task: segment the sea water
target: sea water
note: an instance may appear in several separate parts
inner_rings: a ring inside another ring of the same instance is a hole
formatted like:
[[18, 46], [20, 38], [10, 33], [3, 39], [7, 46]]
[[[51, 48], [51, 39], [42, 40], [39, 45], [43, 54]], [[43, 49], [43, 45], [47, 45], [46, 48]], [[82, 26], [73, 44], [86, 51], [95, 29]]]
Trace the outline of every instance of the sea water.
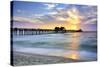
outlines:
[[50, 34], [34, 35], [20, 35], [18, 36], [14, 35], [12, 40], [13, 42], [13, 51], [23, 52], [26, 53], [37, 54], [51, 56], [60, 56], [65, 58], [69, 58], [79, 60], [89, 61], [93, 61], [97, 59], [97, 33], [95, 32], [75, 32], [73, 33], [64, 33]]

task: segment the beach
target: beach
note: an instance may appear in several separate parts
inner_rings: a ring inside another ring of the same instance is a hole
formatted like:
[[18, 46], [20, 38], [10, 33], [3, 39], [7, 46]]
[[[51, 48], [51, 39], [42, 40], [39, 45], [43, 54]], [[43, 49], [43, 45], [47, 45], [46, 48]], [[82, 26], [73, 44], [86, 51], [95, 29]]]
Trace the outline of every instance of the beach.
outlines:
[[21, 52], [14, 52], [13, 57], [14, 66], [18, 66], [27, 65], [37, 65], [46, 64], [50, 64], [63, 63], [77, 62], [80, 62], [82, 60], [76, 60], [68, 58], [60, 57], [54, 56], [50, 56], [35, 54], [33, 54]]

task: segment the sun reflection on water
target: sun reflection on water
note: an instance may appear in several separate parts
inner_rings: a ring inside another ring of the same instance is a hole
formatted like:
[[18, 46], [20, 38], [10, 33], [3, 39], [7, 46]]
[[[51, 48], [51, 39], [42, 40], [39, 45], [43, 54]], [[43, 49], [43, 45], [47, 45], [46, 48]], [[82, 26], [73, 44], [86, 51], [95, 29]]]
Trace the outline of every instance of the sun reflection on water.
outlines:
[[[70, 46], [66, 49], [69, 49], [70, 51], [66, 54], [63, 56], [66, 58], [77, 59], [75, 60], [79, 59], [80, 55], [79, 57], [79, 51], [78, 53], [79, 47], [79, 39], [80, 33], [74, 33], [71, 35], [71, 39], [70, 39], [72, 43], [68, 45]], [[65, 46], [65, 48], [66, 48], [66, 47]]]

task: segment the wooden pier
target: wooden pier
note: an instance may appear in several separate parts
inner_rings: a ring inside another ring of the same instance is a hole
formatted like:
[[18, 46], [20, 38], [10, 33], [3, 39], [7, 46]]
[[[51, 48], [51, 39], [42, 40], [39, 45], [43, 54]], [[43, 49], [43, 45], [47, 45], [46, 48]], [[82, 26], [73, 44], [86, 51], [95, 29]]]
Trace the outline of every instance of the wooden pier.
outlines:
[[10, 29], [12, 30], [11, 34], [16, 35], [35, 35], [44, 34], [48, 34], [55, 33], [55, 31], [50, 29], [30, 29], [18, 28], [14, 28]]
[[81, 29], [77, 30], [65, 30], [63, 27], [59, 28], [56, 27], [55, 29], [35, 29], [21, 28], [11, 28], [11, 34], [14, 35], [34, 35], [47, 34], [59, 33], [63, 33], [74, 32], [82, 32], [82, 30]]

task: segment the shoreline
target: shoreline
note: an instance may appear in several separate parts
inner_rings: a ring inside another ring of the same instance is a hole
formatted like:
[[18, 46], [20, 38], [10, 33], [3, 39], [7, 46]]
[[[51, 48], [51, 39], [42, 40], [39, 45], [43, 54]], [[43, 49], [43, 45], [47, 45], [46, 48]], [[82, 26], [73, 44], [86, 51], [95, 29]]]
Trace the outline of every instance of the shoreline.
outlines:
[[13, 56], [13, 61], [10, 62], [13, 62], [13, 65], [16, 66], [31, 65], [38, 65], [47, 64], [51, 64], [64, 63], [78, 62], [84, 62], [81, 60], [76, 60], [69, 58], [60, 57], [56, 56], [50, 56], [35, 54], [26, 53], [22, 52], [18, 52], [14, 51]]

